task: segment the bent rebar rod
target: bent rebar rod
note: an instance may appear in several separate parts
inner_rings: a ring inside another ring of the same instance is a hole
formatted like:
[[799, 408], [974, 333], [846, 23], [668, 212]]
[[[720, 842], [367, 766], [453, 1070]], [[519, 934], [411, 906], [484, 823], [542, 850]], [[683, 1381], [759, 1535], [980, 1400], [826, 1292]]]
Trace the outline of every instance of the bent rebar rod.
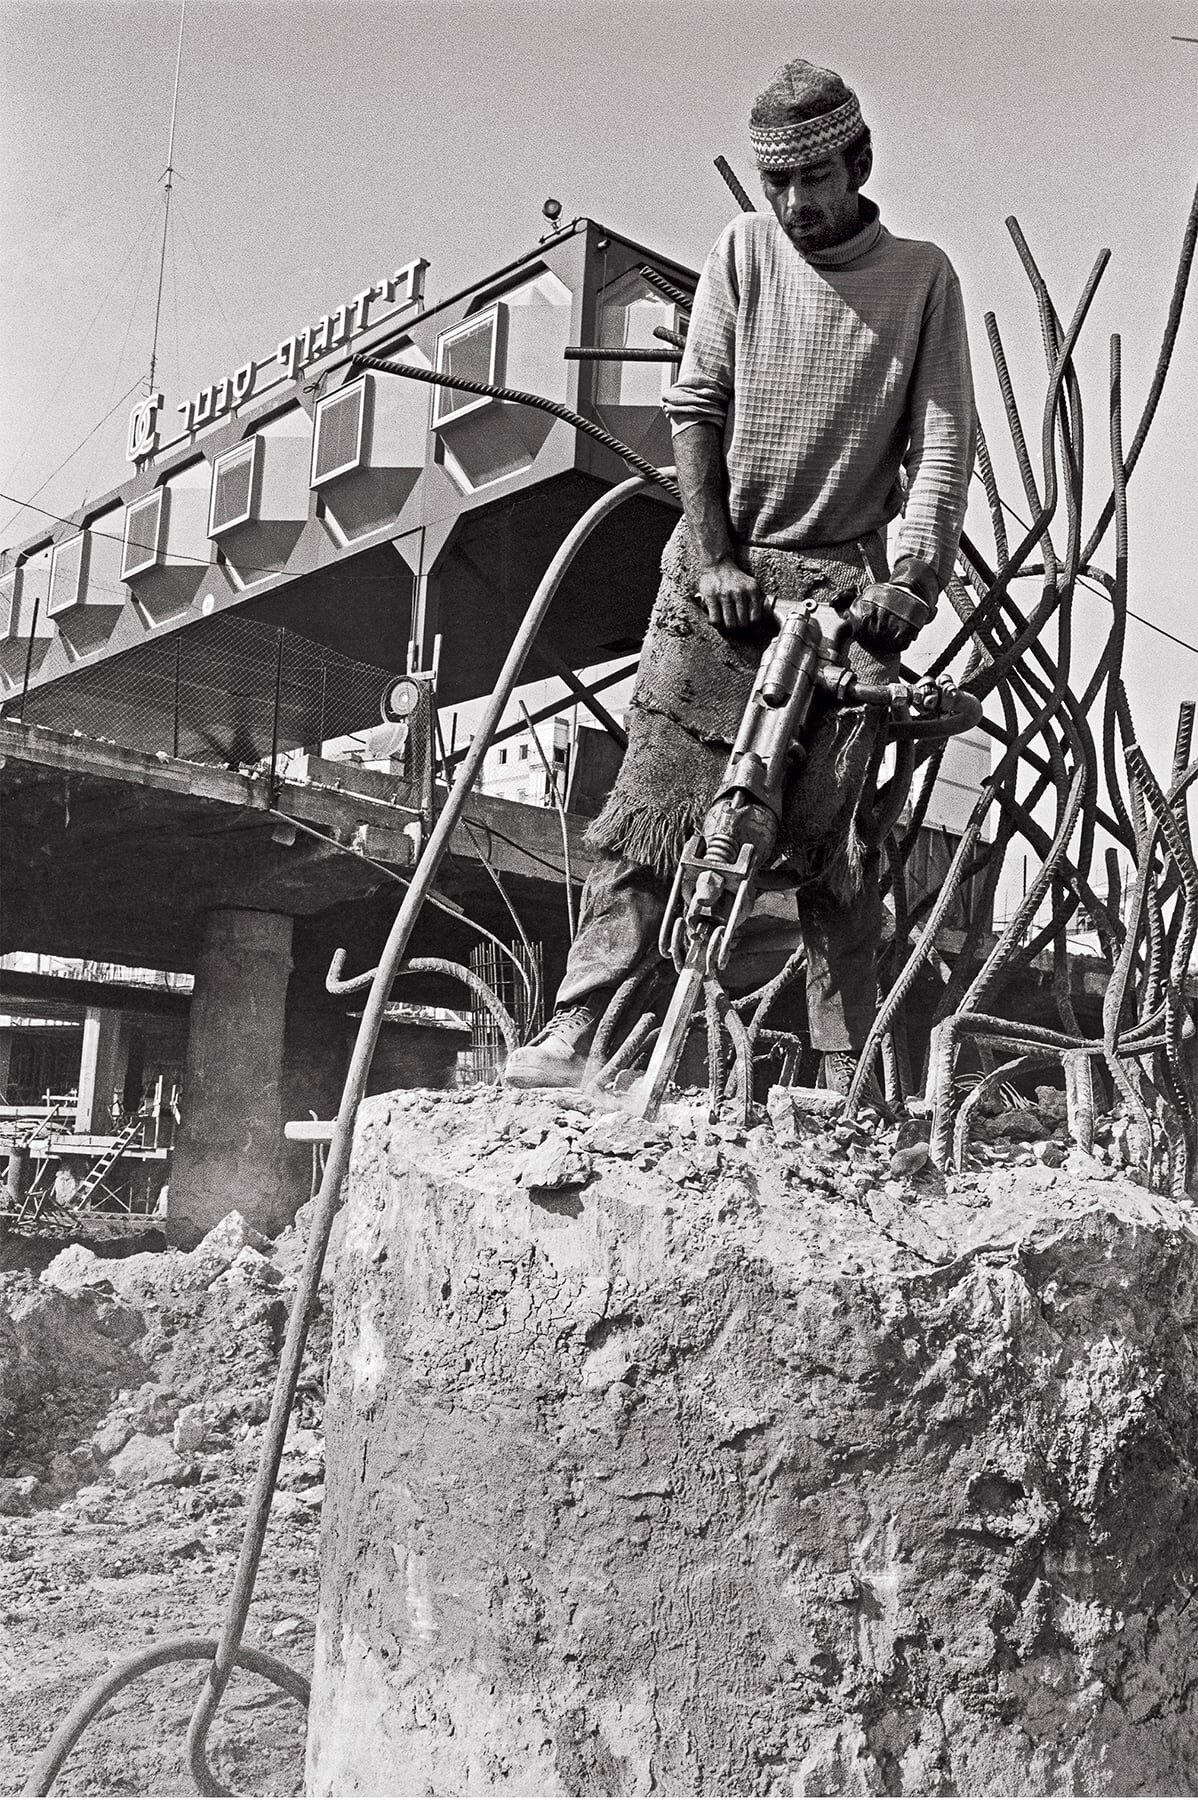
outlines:
[[649, 484], [640, 474], [607, 491], [575, 524], [542, 577], [511, 647], [474, 738], [432, 832], [392, 926], [360, 1022], [330, 1144], [281, 1357], [261, 1457], [249, 1502], [238, 1565], [216, 1651], [188, 1729], [188, 1757], [200, 1794], [225, 1795], [207, 1763], [205, 1740], [236, 1661], [250, 1606], [310, 1320], [316, 1304], [320, 1275], [343, 1180], [348, 1170], [354, 1128], [390, 989], [425, 899], [434, 882], [506, 704], [519, 679], [536, 635], [562, 580], [584, 541], [609, 514]]
[[599, 425], [561, 403], [528, 391], [511, 389], [410, 364], [405, 364], [374, 355], [360, 354], [353, 358], [355, 366], [451, 389], [524, 406], [546, 412], [590, 436], [620, 457], [644, 478], [642, 485], [653, 484], [661, 487], [675, 499], [680, 499], [680, 490], [672, 474], [662, 470]]

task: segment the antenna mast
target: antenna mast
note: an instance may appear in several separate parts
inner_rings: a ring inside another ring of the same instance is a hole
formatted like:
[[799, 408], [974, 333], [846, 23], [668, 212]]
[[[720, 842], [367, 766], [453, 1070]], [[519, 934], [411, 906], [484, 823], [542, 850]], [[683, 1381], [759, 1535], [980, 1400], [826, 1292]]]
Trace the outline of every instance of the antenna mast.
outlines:
[[185, 18], [187, 0], [182, 0], [171, 115], [167, 163], [165, 171], [165, 204], [152, 345], [148, 378], [148, 392], [154, 392], [162, 298], [173, 186], [174, 167], [173, 160]]

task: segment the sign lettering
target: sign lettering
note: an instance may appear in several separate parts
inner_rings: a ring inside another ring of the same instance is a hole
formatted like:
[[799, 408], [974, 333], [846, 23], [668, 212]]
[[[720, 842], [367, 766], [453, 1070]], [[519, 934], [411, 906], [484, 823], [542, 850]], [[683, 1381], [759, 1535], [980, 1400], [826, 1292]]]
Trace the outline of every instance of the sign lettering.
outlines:
[[127, 459], [134, 462], [151, 455], [157, 444], [157, 415], [163, 404], [163, 395], [156, 390], [137, 403], [130, 412], [127, 445]]
[[[262, 364], [252, 359], [176, 406], [185, 436], [237, 409], [253, 395], [265, 370], [282, 371], [260, 385], [272, 385], [275, 380], [295, 381], [307, 366], [362, 334], [372, 324], [371, 308], [381, 302], [390, 310], [402, 310], [422, 304], [428, 259], [416, 258], [364, 289], [332, 312], [278, 343], [274, 357]], [[152, 456], [159, 447], [158, 415], [163, 405], [163, 395], [157, 392], [138, 402], [129, 415], [127, 459], [136, 462]]]

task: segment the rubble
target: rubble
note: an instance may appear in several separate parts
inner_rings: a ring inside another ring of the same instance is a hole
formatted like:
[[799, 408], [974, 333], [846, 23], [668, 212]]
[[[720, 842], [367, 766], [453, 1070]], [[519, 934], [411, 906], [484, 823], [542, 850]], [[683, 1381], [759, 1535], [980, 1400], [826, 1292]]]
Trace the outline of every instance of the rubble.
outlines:
[[[119, 1653], [179, 1631], [215, 1632], [232, 1578], [303, 1236], [292, 1229], [272, 1245], [233, 1214], [188, 1254], [171, 1249], [108, 1257], [83, 1244], [66, 1245], [38, 1275], [18, 1268], [0, 1275], [0, 1634], [6, 1690], [0, 1748], [0, 1790], [14, 1792], [72, 1701]], [[281, 1617], [300, 1621], [274, 1649], [297, 1667], [310, 1666], [314, 1570], [323, 1495], [322, 1417], [328, 1321], [318, 1315], [297, 1400], [285, 1472], [294, 1483], [273, 1513], [248, 1637], [265, 1644]], [[179, 1717], [189, 1710], [195, 1670], [182, 1669], [136, 1689], [136, 1707], [115, 1710], [90, 1728], [59, 1784], [74, 1793], [192, 1792]], [[239, 1790], [295, 1794], [302, 1786], [303, 1718], [294, 1704], [238, 1676], [212, 1739], [217, 1764]]]
[[[272, 1244], [231, 1216], [189, 1253], [167, 1249], [117, 1257], [69, 1244], [39, 1274], [0, 1274], [0, 1619], [16, 1647], [9, 1747], [0, 1749], [0, 1780], [13, 1789], [73, 1696], [126, 1644], [184, 1629], [215, 1629], [231, 1575], [289, 1301], [311, 1221], [309, 1208]], [[471, 1211], [482, 1223], [521, 1199], [553, 1233], [593, 1216], [595, 1191], [617, 1190], [621, 1204], [713, 1271], [747, 1244], [768, 1257], [782, 1221], [829, 1281], [865, 1283], [968, 1265], [970, 1257], [1023, 1254], [1032, 1217], [1068, 1222], [1097, 1209], [1151, 1234], [1158, 1204], [1125, 1176], [1126, 1124], [1118, 1113], [1099, 1120], [1092, 1158], [1073, 1149], [1063, 1125], [1063, 1096], [1048, 1088], [1018, 1109], [1008, 1103], [979, 1117], [970, 1169], [946, 1181], [927, 1161], [926, 1120], [850, 1122], [772, 1095], [770, 1118], [747, 1129], [708, 1120], [704, 1102], [682, 1095], [651, 1125], [568, 1095], [391, 1096], [385, 1106], [420, 1138], [432, 1117], [448, 1121], [437, 1146], [446, 1176], [471, 1181]], [[315, 1545], [327, 1491], [321, 1428], [327, 1317], [310, 1347], [284, 1452], [250, 1638], [267, 1642], [277, 1627], [289, 1661], [307, 1662], [312, 1618]], [[562, 1303], [560, 1330], [585, 1336], [577, 1390], [608, 1422], [584, 1481], [598, 1492], [606, 1458], [645, 1407], [645, 1339], [619, 1325], [620, 1298], [607, 1276], [585, 1275]], [[120, 1713], [97, 1726], [76, 1754], [73, 1792], [102, 1792], [135, 1784], [158, 1792], [188, 1789], [175, 1726], [154, 1736]], [[536, 1287], [527, 1259], [531, 1230], [496, 1262], [485, 1258], [452, 1274], [455, 1299], [518, 1346], [535, 1341]], [[297, 1791], [299, 1721], [284, 1702], [268, 1701], [262, 1751], [242, 1745], [242, 1763], [270, 1747], [269, 1791]], [[717, 1433], [726, 1451], [770, 1430], [771, 1408], [723, 1398]], [[628, 1554], [652, 1555], [656, 1518], [678, 1502], [665, 1491], [625, 1523]], [[864, 1590], [855, 1571], [828, 1574], [829, 1603], [851, 1610]], [[322, 1291], [328, 1296], [349, 1225], [344, 1211], [336, 1217]], [[533, 1351], [526, 1376], [543, 1382], [550, 1366]], [[990, 1504], [985, 1530], [997, 1537], [1006, 1515]], [[390, 1163], [396, 1180], [407, 1173], [402, 1150]]]
[[9, 1517], [26, 1514], [32, 1511], [41, 1490], [41, 1484], [35, 1475], [0, 1480], [0, 1516]]
[[169, 1439], [135, 1432], [120, 1451], [110, 1460], [108, 1470], [110, 1477], [119, 1487], [146, 1488], [167, 1483], [179, 1487], [193, 1475], [192, 1467], [177, 1454]]

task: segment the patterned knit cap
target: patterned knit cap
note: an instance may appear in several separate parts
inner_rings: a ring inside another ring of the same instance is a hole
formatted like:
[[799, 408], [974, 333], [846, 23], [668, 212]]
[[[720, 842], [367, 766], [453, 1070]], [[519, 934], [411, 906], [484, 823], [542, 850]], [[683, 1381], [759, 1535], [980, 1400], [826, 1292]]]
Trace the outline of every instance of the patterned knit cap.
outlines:
[[864, 128], [858, 98], [837, 73], [797, 58], [777, 70], [751, 110], [749, 136], [759, 169], [777, 172], [810, 165], [847, 146]]

